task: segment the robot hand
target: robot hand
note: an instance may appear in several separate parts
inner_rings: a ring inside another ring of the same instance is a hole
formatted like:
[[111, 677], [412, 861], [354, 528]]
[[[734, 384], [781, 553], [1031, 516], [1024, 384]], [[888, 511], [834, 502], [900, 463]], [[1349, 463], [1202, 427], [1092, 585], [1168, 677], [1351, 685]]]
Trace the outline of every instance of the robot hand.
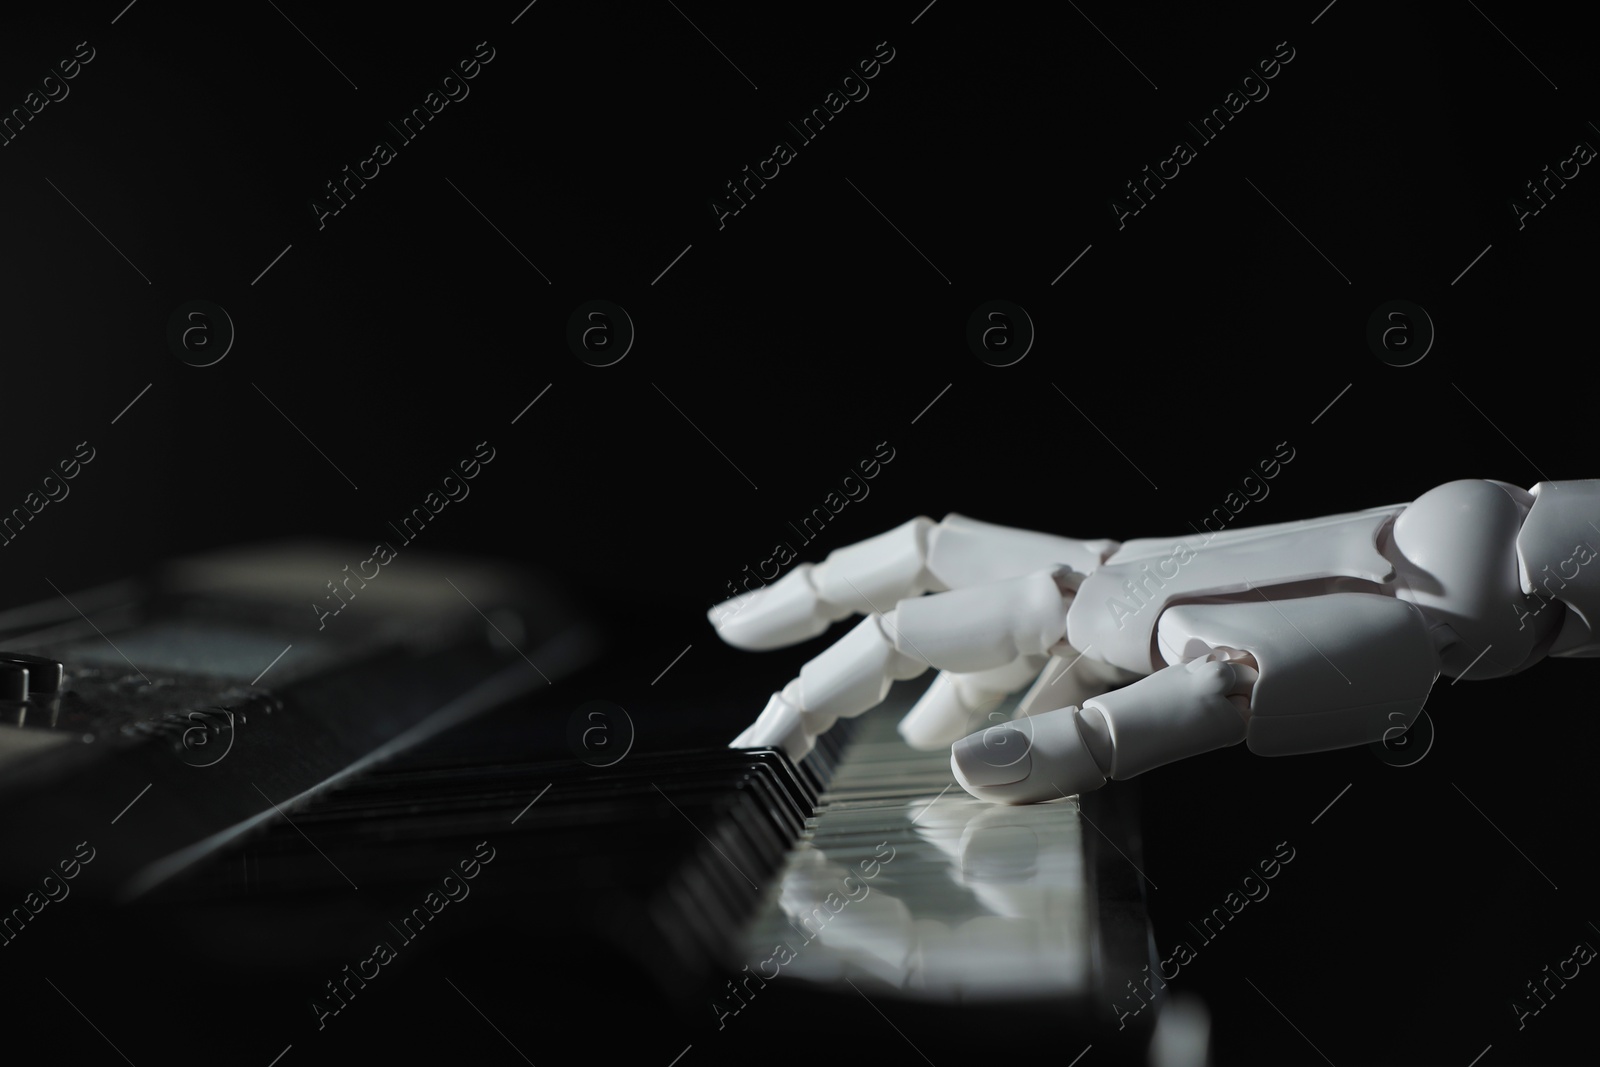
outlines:
[[[951, 768], [962, 787], [979, 799], [1026, 804], [1081, 793], [1188, 756], [1244, 741], [1258, 754], [1283, 755], [1365, 744], [1402, 732], [1416, 718], [1439, 674], [1480, 679], [1514, 674], [1547, 656], [1600, 656], [1600, 567], [1589, 567], [1600, 547], [1600, 480], [1539, 483], [1530, 491], [1497, 481], [1461, 480], [1432, 489], [1413, 502], [1317, 519], [1164, 539], [1082, 541], [949, 516], [938, 524], [924, 517], [795, 569], [776, 583], [733, 598], [708, 613], [724, 641], [756, 651], [802, 642], [855, 612], [868, 617], [803, 667], [730, 747], [780, 746], [798, 760], [840, 716], [856, 716], [884, 699], [891, 684], [936, 666], [942, 673], [898, 727], [909, 745], [926, 750], [952, 744]], [[978, 730], [986, 715], [1032, 680], [1014, 721]]]

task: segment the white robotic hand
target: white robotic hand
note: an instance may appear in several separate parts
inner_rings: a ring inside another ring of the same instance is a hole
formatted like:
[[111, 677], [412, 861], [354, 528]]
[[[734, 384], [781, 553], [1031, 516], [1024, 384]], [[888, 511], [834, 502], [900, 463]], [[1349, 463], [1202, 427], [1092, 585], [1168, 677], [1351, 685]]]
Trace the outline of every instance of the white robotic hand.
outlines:
[[[936, 666], [942, 673], [899, 726], [909, 745], [926, 750], [952, 744], [952, 770], [963, 788], [980, 799], [1025, 804], [1081, 793], [1179, 759], [1243, 741], [1257, 754], [1284, 755], [1364, 744], [1400, 733], [1416, 718], [1439, 674], [1480, 679], [1514, 674], [1547, 656], [1600, 656], [1600, 567], [1587, 566], [1600, 552], [1600, 480], [1541, 482], [1530, 491], [1497, 481], [1459, 480], [1432, 489], [1412, 503], [1317, 519], [1164, 539], [1080, 541], [949, 516], [939, 524], [924, 517], [795, 569], [776, 583], [728, 600], [708, 613], [724, 641], [748, 650], [770, 649], [806, 640], [853, 613], [868, 616], [802, 668], [730, 747], [779, 746], [798, 760], [840, 716], [856, 716], [884, 699], [891, 684]], [[1015, 721], [979, 729], [986, 715], [1031, 681]]]

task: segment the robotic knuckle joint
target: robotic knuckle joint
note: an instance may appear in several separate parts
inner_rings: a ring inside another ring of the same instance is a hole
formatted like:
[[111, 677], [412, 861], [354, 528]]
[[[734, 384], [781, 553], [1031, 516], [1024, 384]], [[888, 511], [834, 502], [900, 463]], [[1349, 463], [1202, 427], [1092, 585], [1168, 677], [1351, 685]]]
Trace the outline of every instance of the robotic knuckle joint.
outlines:
[[1191, 686], [1196, 692], [1208, 695], [1225, 693], [1235, 682], [1235, 673], [1231, 664], [1219, 661], [1196, 660], [1190, 668]]

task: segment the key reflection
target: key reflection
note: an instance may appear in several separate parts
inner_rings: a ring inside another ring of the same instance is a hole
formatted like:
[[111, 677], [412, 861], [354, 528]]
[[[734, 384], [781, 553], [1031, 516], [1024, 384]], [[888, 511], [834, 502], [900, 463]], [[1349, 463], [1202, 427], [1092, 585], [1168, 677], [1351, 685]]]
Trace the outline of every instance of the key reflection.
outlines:
[[813, 835], [794, 850], [773, 906], [757, 921], [749, 939], [752, 970], [769, 979], [782, 975], [814, 982], [870, 981], [912, 995], [954, 1000], [1082, 993], [1089, 981], [1090, 902], [1086, 891], [1082, 829], [1076, 798], [1043, 805], [1000, 807], [963, 795], [920, 795], [907, 800], [903, 791], [891, 800], [836, 798], [816, 821]]

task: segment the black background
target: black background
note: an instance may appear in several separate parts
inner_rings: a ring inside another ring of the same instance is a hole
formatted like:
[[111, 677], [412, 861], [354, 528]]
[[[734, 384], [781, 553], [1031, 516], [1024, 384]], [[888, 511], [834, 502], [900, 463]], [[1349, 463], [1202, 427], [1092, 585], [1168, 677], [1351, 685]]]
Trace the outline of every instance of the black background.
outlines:
[[[176, 552], [296, 533], [375, 541], [484, 439], [498, 458], [425, 534], [430, 547], [511, 556], [558, 572], [610, 628], [621, 692], [690, 650], [634, 713], [646, 748], [692, 718], [711, 744], [732, 735], [822, 642], [758, 658], [719, 645], [703, 613], [782, 540], [811, 560], [919, 514], [953, 513], [1088, 538], [1183, 534], [1285, 440], [1296, 455], [1240, 523], [1280, 521], [1403, 501], [1454, 477], [1520, 483], [1594, 476], [1590, 307], [1596, 196], [1585, 168], [1519, 231], [1510, 200], [1596, 132], [1586, 42], [1564, 16], [1469, 4], [1410, 9], [1360, 2], [1192, 7], [889, 5], [567, 4], [307, 8], [112, 2], [45, 17], [9, 14], [0, 47], [0, 108], [88, 40], [97, 55], [1, 154], [0, 352], [5, 374], [0, 510], [10, 510], [85, 439], [97, 457], [1, 554], [7, 606], [118, 578]], [[1438, 739], [1415, 767], [1386, 767], [1365, 749], [1267, 761], [1238, 748], [1151, 773], [1145, 783], [1147, 874], [1163, 954], [1281, 840], [1298, 859], [1178, 981], [1212, 1006], [1218, 1062], [1471, 1063], [1590, 1061], [1586, 972], [1520, 1031], [1510, 1001], [1593, 928], [1591, 665], [1556, 661], [1512, 679], [1438, 688], [1429, 706]], [[309, 203], [482, 40], [496, 57], [344, 210], [319, 226]], [[1120, 229], [1109, 202], [1284, 40], [1295, 56], [1215, 141]], [[895, 56], [816, 140], [720, 229], [709, 202], [884, 40]], [[594, 298], [626, 307], [638, 336], [626, 359], [606, 368], [582, 363], [564, 339], [572, 309]], [[191, 298], [225, 306], [238, 336], [224, 361], [194, 369], [167, 347], [168, 316]], [[1021, 363], [995, 368], [967, 348], [967, 316], [991, 298], [1026, 307], [1038, 337]], [[1390, 367], [1365, 342], [1369, 314], [1394, 298], [1426, 307], [1438, 337], [1420, 364]], [[895, 457], [809, 546], [790, 529], [884, 441]], [[764, 1056], [775, 1033], [842, 1042], [826, 1019], [774, 1020], [727, 1034], [661, 1034], [662, 1064], [687, 1042], [742, 1041]], [[86, 1057], [108, 1050], [45, 989], [33, 1024]], [[539, 1048], [541, 1030], [513, 985], [487, 1012], [522, 1049]], [[857, 1053], [910, 1055], [886, 1025], [850, 1039]], [[474, 1032], [470, 1054], [514, 1062], [505, 1046]], [[120, 1034], [134, 1063], [160, 1056], [154, 1040]], [[1066, 1063], [1073, 1038], [1029, 1035]]]

